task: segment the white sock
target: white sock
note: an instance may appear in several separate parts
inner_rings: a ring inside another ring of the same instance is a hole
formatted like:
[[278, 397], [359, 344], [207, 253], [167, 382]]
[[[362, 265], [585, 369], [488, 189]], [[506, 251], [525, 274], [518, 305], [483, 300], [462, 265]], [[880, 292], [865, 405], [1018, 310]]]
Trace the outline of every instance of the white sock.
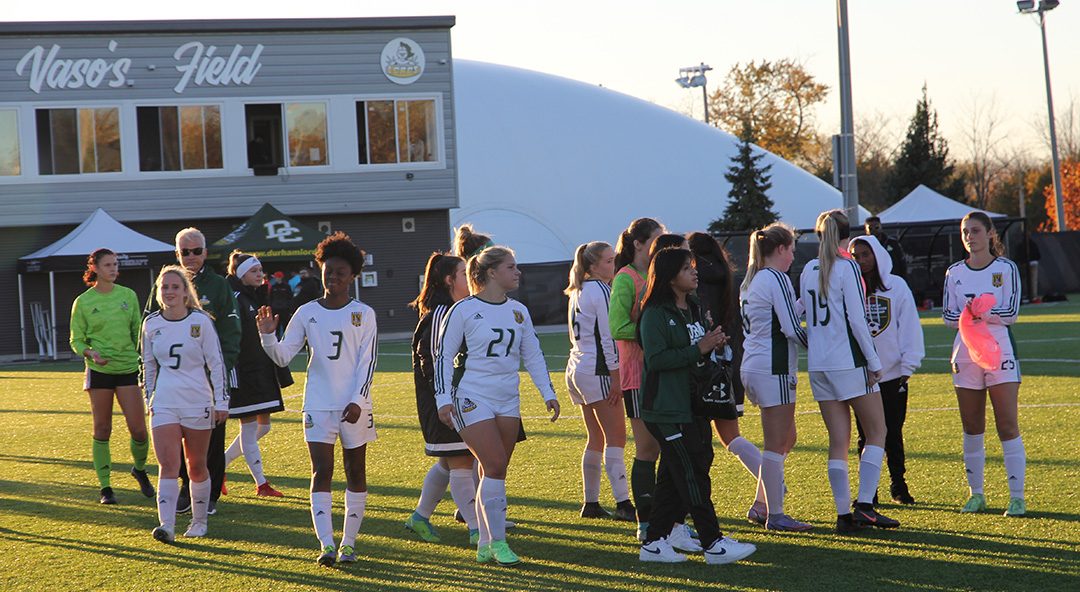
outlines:
[[851, 496], [848, 472], [848, 464], [846, 460], [828, 459], [828, 476], [838, 516], [851, 513]]
[[241, 432], [239, 436], [241, 443], [241, 450], [251, 474], [257, 486], [262, 486], [266, 481], [263, 471], [261, 452], [258, 442], [258, 424], [254, 422], [250, 422], [241, 424]]
[[884, 451], [882, 447], [871, 445], [866, 445], [863, 450], [860, 461], [859, 488], [857, 499], [858, 503], [872, 503], [878, 487], [880, 479], [882, 462]]
[[362, 523], [366, 506], [367, 491], [357, 492], [346, 489], [345, 494], [345, 517], [341, 545], [346, 546], [354, 546], [357, 535]]
[[[241, 436], [238, 434], [234, 439], [225, 452], [225, 464], [228, 466], [242, 455], [241, 444]], [[241, 431], [243, 430], [243, 426], [248, 424], [241, 424]]]
[[449, 474], [449, 486], [452, 498], [470, 530], [478, 529], [476, 506], [476, 490], [470, 469], [450, 469]]
[[620, 447], [606, 447], [604, 454], [604, 467], [612, 489], [614, 500], [618, 503], [629, 500], [630, 496], [628, 478], [627, 480], [626, 470], [624, 448]]
[[727, 447], [728, 451], [735, 455], [740, 461], [743, 466], [758, 480], [758, 485], [756, 495], [756, 502], [765, 502], [765, 491], [764, 484], [758, 478], [760, 472], [762, 460], [762, 451], [755, 445], [743, 437], [739, 436], [731, 441]]
[[415, 512], [424, 518], [428, 520], [445, 494], [450, 480], [450, 472], [437, 460], [429, 470], [424, 479], [418, 503]]
[[582, 459], [582, 468], [584, 501], [587, 503], [595, 503], [599, 501], [599, 497], [602, 467], [602, 453], [598, 451], [586, 449], [583, 454]]
[[507, 503], [505, 481], [484, 476], [481, 481], [479, 496], [492, 541], [501, 541], [506, 539], [505, 528]]
[[179, 492], [179, 484], [177, 478], [163, 479], [159, 477], [157, 489], [158, 510], [159, 520], [160, 524], [171, 530], [175, 529], [176, 505]]
[[330, 492], [311, 492], [310, 496], [311, 504], [311, 511], [315, 532], [322, 548], [329, 546], [334, 546], [334, 532], [332, 520], [332, 497]]
[[984, 477], [985, 455], [984, 434], [973, 435], [964, 433], [963, 438], [963, 456], [968, 484], [972, 495], [984, 493]]
[[1002, 442], [1002, 447], [1007, 478], [1011, 498], [1024, 499], [1026, 464], [1026, 453], [1022, 438], [1019, 436], [1014, 439]]
[[190, 481], [190, 488], [192, 503], [192, 522], [205, 524], [207, 521], [211, 489], [211, 480], [208, 478], [200, 482]]
[[479, 536], [478, 541], [478, 549], [488, 545], [491, 541], [491, 531], [485, 515], [481, 498], [477, 489], [475, 497], [474, 506], [477, 516]]
[[769, 515], [780, 515], [784, 513], [784, 489], [783, 480], [785, 457], [781, 454], [765, 450], [761, 455], [760, 482], [764, 489]]

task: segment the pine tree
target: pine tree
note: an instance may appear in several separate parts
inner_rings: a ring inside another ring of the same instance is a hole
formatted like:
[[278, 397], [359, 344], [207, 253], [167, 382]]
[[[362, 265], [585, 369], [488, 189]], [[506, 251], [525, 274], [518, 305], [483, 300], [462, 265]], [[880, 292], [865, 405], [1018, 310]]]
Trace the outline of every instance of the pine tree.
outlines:
[[898, 201], [921, 184], [953, 199], [962, 200], [964, 196], [963, 179], [954, 174], [954, 167], [949, 158], [947, 142], [939, 132], [937, 112], [932, 109], [924, 83], [921, 98], [916, 106], [916, 110], [909, 124], [906, 135], [886, 182], [888, 197], [886, 207]]
[[744, 125], [738, 152], [731, 160], [732, 164], [724, 177], [731, 185], [728, 204], [723, 216], [710, 223], [709, 231], [731, 230], [740, 231], [758, 229], [780, 218], [773, 210], [773, 201], [766, 195], [771, 186], [769, 171], [772, 165], [760, 166], [759, 161], [763, 158], [762, 154], [753, 154], [752, 147], [753, 135], [749, 125]]

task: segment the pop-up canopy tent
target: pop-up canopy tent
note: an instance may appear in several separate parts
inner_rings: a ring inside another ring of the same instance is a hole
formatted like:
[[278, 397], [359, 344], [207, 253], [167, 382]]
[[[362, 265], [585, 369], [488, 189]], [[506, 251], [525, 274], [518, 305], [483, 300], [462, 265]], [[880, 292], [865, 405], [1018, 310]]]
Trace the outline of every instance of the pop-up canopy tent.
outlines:
[[23, 359], [26, 357], [26, 337], [25, 310], [23, 300], [23, 274], [48, 272], [49, 276], [50, 294], [50, 316], [45, 324], [49, 325], [46, 338], [51, 344], [51, 358], [57, 359], [55, 272], [82, 272], [85, 268], [88, 255], [94, 250], [104, 247], [116, 252], [120, 270], [148, 268], [168, 258], [174, 250], [174, 246], [141, 234], [118, 222], [102, 209], [98, 208], [76, 228], [59, 240], [31, 254], [20, 258], [18, 266], [18, 282], [20, 321]]
[[209, 250], [209, 258], [226, 258], [235, 248], [265, 261], [300, 260], [311, 259], [319, 242], [326, 238], [326, 233], [299, 222], [285, 215], [269, 203], [265, 203], [253, 216], [222, 238], [211, 244]]
[[[927, 222], [940, 221], [958, 221], [970, 212], [978, 209], [949, 198], [924, 185], [920, 185], [899, 201], [879, 214], [882, 224]], [[1001, 213], [985, 212], [992, 217], [1004, 217]]]

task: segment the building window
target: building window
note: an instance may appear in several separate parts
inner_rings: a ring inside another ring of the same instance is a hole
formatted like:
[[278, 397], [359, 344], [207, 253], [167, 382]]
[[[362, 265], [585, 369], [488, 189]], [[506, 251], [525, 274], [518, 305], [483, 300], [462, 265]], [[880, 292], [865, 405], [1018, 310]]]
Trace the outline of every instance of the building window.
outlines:
[[137, 122], [139, 142], [140, 171], [167, 171], [213, 169], [222, 169], [221, 124], [220, 107], [212, 105], [196, 105], [192, 106], [158, 106], [137, 108]]
[[245, 106], [248, 148], [248, 166], [259, 171], [285, 166], [285, 155], [289, 167], [324, 166], [329, 164], [328, 141], [327, 105], [323, 102], [295, 102], [297, 103], [250, 104]]
[[287, 103], [285, 107], [286, 125], [288, 136], [289, 158], [289, 166], [323, 166], [328, 164], [327, 151], [327, 120], [325, 103]]
[[17, 176], [21, 174], [19, 137], [18, 130], [17, 110], [0, 110], [0, 176]]
[[359, 101], [356, 105], [359, 157], [359, 164], [379, 164], [433, 162], [438, 161], [438, 139], [435, 103], [433, 99], [415, 100], [381, 100]]
[[119, 109], [114, 107], [101, 108], [43, 109], [36, 110], [39, 170], [40, 175], [121, 172]]

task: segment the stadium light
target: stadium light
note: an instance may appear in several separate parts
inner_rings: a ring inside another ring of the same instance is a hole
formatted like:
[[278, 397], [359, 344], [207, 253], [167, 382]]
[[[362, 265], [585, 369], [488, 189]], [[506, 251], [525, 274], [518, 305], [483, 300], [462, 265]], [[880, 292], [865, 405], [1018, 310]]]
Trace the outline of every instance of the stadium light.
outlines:
[[709, 123], [707, 87], [707, 81], [705, 73], [713, 68], [703, 63], [697, 66], [680, 68], [679, 73], [679, 77], [674, 80], [681, 88], [691, 88], [702, 87], [703, 99], [705, 111], [704, 118], [706, 124]]
[[1037, 14], [1041, 33], [1044, 64], [1044, 70], [1052, 156], [1052, 176], [1055, 194], [1057, 217], [1057, 228], [1058, 232], [1067, 230], [1066, 219], [1064, 209], [1055, 119], [1053, 106], [1045, 23], [1045, 12], [1052, 10], [1060, 4], [1059, 0], [1039, 0], [1037, 8], [1033, 0], [1020, 0], [1016, 3], [1020, 14]]

